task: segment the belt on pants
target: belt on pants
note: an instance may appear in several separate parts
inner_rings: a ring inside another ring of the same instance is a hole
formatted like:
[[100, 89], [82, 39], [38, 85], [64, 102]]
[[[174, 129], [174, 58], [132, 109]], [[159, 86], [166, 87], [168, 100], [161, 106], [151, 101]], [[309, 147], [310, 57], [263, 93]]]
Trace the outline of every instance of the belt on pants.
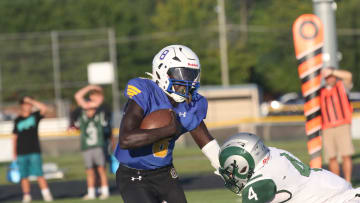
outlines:
[[125, 165], [121, 164], [119, 166], [119, 170], [123, 173], [125, 173], [131, 175], [140, 175], [145, 176], [158, 173], [169, 171], [172, 167], [173, 169], [173, 165], [171, 163], [170, 165], [155, 169], [151, 169], [147, 170], [143, 169], [139, 169], [131, 168]]

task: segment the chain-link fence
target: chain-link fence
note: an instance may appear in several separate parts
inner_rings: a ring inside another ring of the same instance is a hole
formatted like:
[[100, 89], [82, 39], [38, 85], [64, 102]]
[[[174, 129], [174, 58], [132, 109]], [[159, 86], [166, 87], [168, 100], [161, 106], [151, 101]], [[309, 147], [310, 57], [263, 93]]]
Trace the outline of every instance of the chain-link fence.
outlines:
[[[30, 95], [53, 106], [52, 116], [67, 116], [71, 109], [75, 106], [73, 96], [76, 91], [87, 84], [87, 65], [93, 62], [112, 61], [116, 65], [120, 102], [113, 98], [114, 91], [111, 85], [104, 85], [106, 102], [114, 107], [118, 105], [122, 106], [126, 102], [121, 92], [130, 78], [137, 77], [146, 77], [145, 72], [151, 72], [151, 62], [154, 55], [164, 46], [170, 44], [182, 44], [190, 46], [199, 56], [202, 66], [202, 85], [208, 85], [221, 84], [220, 58], [218, 30], [217, 26], [188, 29], [171, 32], [154, 33], [134, 36], [115, 36], [111, 28], [75, 31], [57, 31], [37, 33], [0, 34], [0, 103], [5, 114], [15, 104], [19, 97], [25, 94]], [[299, 92], [300, 86], [292, 81], [298, 80], [296, 60], [294, 55], [291, 29], [279, 29], [260, 26], [227, 25], [227, 37], [230, 84], [237, 84], [247, 82], [257, 83], [260, 87], [269, 87], [273, 87], [281, 80], [281, 85], [277, 85], [279, 91], [285, 89]], [[350, 69], [354, 75], [354, 82], [356, 87], [359, 79], [359, 54], [357, 50], [358, 39], [360, 35], [358, 30], [339, 30], [338, 41], [342, 42], [339, 51], [345, 50], [343, 57], [347, 64], [354, 64]], [[286, 65], [288, 77], [281, 77], [280, 69], [284, 69]], [[259, 74], [271, 70], [264, 75]], [[55, 105], [59, 110], [57, 115]]]
[[[97, 30], [69, 31], [55, 31], [43, 33], [31, 33], [4, 35], [0, 35], [0, 47], [2, 47], [0, 52], [1, 88], [0, 101], [4, 107], [14, 104], [21, 96], [30, 95], [35, 98], [39, 98], [54, 107], [57, 106], [57, 116], [66, 116], [72, 107], [73, 101], [73, 96], [76, 91], [87, 84], [87, 64], [94, 62], [111, 61], [110, 35], [112, 31], [111, 29], [99, 29]], [[110, 85], [104, 85], [106, 96], [112, 97]], [[53, 116], [56, 116], [56, 109], [53, 107]], [[7, 108], [2, 108], [6, 111]]]

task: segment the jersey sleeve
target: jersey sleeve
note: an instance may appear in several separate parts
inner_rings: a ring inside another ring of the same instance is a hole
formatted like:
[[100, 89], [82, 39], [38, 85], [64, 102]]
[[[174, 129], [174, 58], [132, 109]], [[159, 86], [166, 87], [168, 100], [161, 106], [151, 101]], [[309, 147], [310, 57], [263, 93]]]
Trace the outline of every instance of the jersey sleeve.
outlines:
[[208, 102], [206, 98], [204, 97], [203, 97], [199, 100], [200, 106], [199, 104], [199, 108], [197, 112], [198, 120], [199, 118], [200, 122], [204, 119], [206, 118], [208, 107]]
[[201, 122], [206, 118], [207, 110], [207, 102], [206, 98], [198, 94], [194, 96], [194, 102], [190, 104], [195, 106], [193, 107], [195, 108], [191, 108], [190, 112], [192, 116], [189, 118], [180, 116], [180, 120], [183, 126], [187, 131], [191, 131], [198, 127]]
[[271, 202], [274, 198], [275, 197], [277, 188], [273, 180], [269, 179], [261, 179], [246, 186], [243, 191], [242, 194], [242, 203], [262, 203]]
[[38, 122], [43, 118], [45, 117], [39, 113], [41, 112], [39, 111], [37, 111], [33, 113], [35, 116], [37, 122]]
[[146, 84], [143, 79], [137, 78], [131, 79], [128, 83], [124, 92], [125, 97], [126, 97], [135, 101], [144, 111], [145, 113], [149, 108], [149, 102], [148, 104], [149, 98], [149, 93], [148, 93]]

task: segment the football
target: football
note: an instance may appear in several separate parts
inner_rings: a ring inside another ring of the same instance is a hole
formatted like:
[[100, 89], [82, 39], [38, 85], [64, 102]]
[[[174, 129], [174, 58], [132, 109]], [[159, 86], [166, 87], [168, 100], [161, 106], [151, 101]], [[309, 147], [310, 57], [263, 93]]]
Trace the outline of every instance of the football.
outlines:
[[167, 125], [171, 122], [172, 116], [172, 112], [168, 109], [162, 109], [152, 112], [145, 117], [142, 121], [141, 125], [140, 126], [141, 129], [151, 129], [163, 127]]

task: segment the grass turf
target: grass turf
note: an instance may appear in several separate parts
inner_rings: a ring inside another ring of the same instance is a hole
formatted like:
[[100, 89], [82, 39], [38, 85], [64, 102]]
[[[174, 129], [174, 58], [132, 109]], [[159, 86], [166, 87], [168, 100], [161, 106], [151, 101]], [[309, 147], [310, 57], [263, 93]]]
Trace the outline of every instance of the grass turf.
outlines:
[[[177, 147], [174, 151], [174, 164], [177, 170], [180, 175], [186, 175], [208, 173], [212, 173], [213, 171], [209, 161], [207, 159], [197, 147], [188, 147], [190, 148]], [[65, 177], [62, 181], [85, 179], [86, 178], [84, 165], [81, 153], [71, 153], [67, 154], [64, 154], [60, 156], [49, 156], [45, 154], [43, 156], [44, 162], [53, 162], [57, 164], [65, 173]], [[309, 156], [307, 152], [307, 149], [305, 140], [293, 140], [289, 141], [283, 141], [269, 142], [265, 143], [269, 146], [272, 146], [290, 151], [292, 153], [305, 163], [309, 163]], [[6, 179], [6, 171], [9, 163], [0, 163], [0, 184], [2, 185], [6, 184], [10, 184]], [[356, 154], [360, 154], [360, 140], [354, 140], [354, 145], [356, 150]], [[108, 173], [108, 178], [114, 178], [113, 174]], [[354, 163], [359, 163], [360, 159], [354, 159]]]
[[[225, 189], [218, 189], [214, 190], [196, 190], [184, 192], [186, 193], [187, 201], [193, 203], [205, 203], [203, 202], [209, 203], [230, 202], [237, 203], [241, 203], [241, 202], [240, 198], [231, 192]], [[110, 199], [104, 200], [91, 200], [85, 202], [88, 203], [99, 202], [104, 203], [114, 203], [112, 202], [120, 203], [124, 203], [119, 195], [114, 195], [109, 198]], [[84, 200], [77, 198], [71, 198], [67, 199], [56, 199], [55, 203], [84, 203]], [[34, 203], [41, 203], [44, 201], [31, 201]]]
[[[185, 175], [197, 174], [212, 173], [213, 171], [210, 163], [197, 147], [193, 147], [185, 148], [179, 147], [174, 150], [174, 164], [180, 176]], [[52, 162], [57, 163], [60, 168], [65, 171], [65, 177], [62, 181], [86, 179], [82, 157], [80, 153], [73, 153], [71, 154], [67, 154], [57, 157], [44, 155], [44, 162]], [[241, 202], [238, 197], [229, 191], [222, 189], [216, 190], [201, 190], [187, 191], [186, 194], [188, 202], [205, 202], [209, 203], [216, 202]], [[289, 151], [299, 158], [305, 163], [309, 163], [309, 157], [307, 153], [306, 144], [306, 140], [293, 140], [291, 141], [287, 141], [267, 142], [266, 145], [284, 149]], [[1, 163], [0, 168], [0, 184], [11, 184], [6, 181], [6, 170], [9, 163]], [[122, 202], [121, 197], [114, 195], [110, 199], [100, 202]], [[80, 199], [60, 199], [55, 202], [84, 202]], [[360, 140], [354, 140], [354, 145], [356, 150], [356, 154], [360, 154]], [[360, 183], [357, 179], [353, 181], [354, 186], [359, 187]], [[111, 174], [108, 174], [109, 179], [113, 179], [115, 175]], [[353, 163], [359, 163], [360, 159], [355, 159]], [[91, 202], [98, 202], [98, 200], [94, 201], [88, 201]], [[33, 201], [37, 203], [42, 201]]]

